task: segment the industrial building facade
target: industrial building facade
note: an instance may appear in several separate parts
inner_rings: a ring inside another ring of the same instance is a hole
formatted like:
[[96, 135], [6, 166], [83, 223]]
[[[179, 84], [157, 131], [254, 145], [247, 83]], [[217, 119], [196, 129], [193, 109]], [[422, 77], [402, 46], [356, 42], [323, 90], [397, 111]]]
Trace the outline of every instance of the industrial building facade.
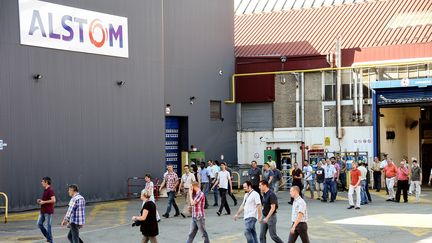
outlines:
[[[36, 199], [40, 197], [42, 191], [40, 183], [42, 177], [51, 176], [59, 205], [67, 203], [67, 185], [74, 183], [79, 185], [88, 202], [125, 198], [127, 193], [127, 177], [143, 177], [145, 173], [150, 173], [155, 177], [161, 177], [166, 163], [179, 164], [181, 150], [187, 150], [192, 144], [205, 153], [207, 158], [220, 158], [223, 154], [225, 160], [233, 164], [236, 160], [235, 107], [223, 104], [223, 100], [228, 98], [230, 86], [229, 81], [234, 68], [233, 25], [233, 1], [189, 0], [184, 1], [168, 0], [129, 0], [125, 1], [107, 0], [87, 1], [37, 0], [0, 0], [0, 26], [4, 34], [0, 35], [0, 138], [3, 142], [0, 154], [0, 190], [8, 194], [12, 211], [24, 210], [36, 207]], [[170, 133], [175, 133], [178, 139], [166, 139]], [[167, 129], [166, 124], [174, 124], [174, 129]]]
[[420, 158], [424, 177], [428, 179], [432, 163], [430, 152], [431, 111], [430, 104], [432, 77], [432, 42], [431, 2], [424, 0], [407, 1], [393, 0], [383, 0], [344, 4], [336, 6], [321, 6], [308, 8], [283, 10], [264, 13], [238, 14], [235, 19], [236, 67], [234, 100], [237, 104], [237, 140], [240, 164], [254, 160], [264, 162], [267, 154], [272, 154], [280, 161], [282, 153], [291, 153], [292, 159], [298, 161], [308, 159], [308, 151], [319, 149], [330, 155], [340, 153], [348, 155], [357, 153], [370, 162], [376, 156], [387, 154], [398, 162], [402, 159]]

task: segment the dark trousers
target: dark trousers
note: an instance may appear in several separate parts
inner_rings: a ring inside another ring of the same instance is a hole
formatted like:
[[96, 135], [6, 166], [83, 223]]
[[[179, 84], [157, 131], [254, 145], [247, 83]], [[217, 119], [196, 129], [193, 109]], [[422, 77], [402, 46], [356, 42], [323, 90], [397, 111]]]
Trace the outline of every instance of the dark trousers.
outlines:
[[79, 238], [79, 225], [72, 223], [70, 225], [70, 230], [67, 237], [71, 243], [80, 243], [84, 242]]
[[219, 188], [219, 192], [221, 197], [221, 204], [219, 210], [219, 214], [220, 212], [221, 214], [224, 207], [228, 215], [229, 213], [230, 215], [230, 211], [231, 213], [229, 206], [227, 202], [227, 198], [226, 197], [228, 190], [223, 188]]
[[308, 243], [310, 242], [307, 231], [308, 227], [307, 228], [307, 223], [303, 222], [300, 222], [296, 227], [294, 233], [295, 234], [290, 233], [288, 241], [288, 243], [295, 243], [297, 239], [299, 235], [303, 243]]
[[334, 201], [336, 197], [335, 186], [334, 187], [335, 181], [331, 178], [325, 178], [324, 182], [323, 195], [322, 200], [327, 202], [328, 194], [329, 189], [330, 189], [331, 201]]
[[176, 214], [179, 214], [180, 212], [175, 200], [175, 196], [176, 192], [175, 191], [171, 191], [167, 193], [168, 195], [168, 204], [167, 209], [165, 214], [168, 215], [169, 215], [170, 211], [171, 211], [171, 207], [173, 206], [176, 212]]
[[339, 180], [340, 178], [341, 186], [342, 190], [345, 191], [347, 190], [346, 185], [347, 184], [346, 177], [346, 172], [342, 173], [340, 173]]
[[234, 194], [231, 189], [230, 182], [228, 185], [228, 194], [232, 199], [236, 206], [237, 203], [237, 200]]
[[[298, 186], [300, 190], [300, 197], [304, 198], [303, 197], [302, 192], [303, 188], [303, 184], [302, 184], [300, 180], [300, 182], [296, 181], [293, 181], [292, 184], [292, 186]], [[291, 197], [290, 203], [293, 203], [294, 199], [295, 198]]]
[[374, 185], [373, 189], [374, 189], [378, 191], [382, 190], [381, 189], [381, 178], [382, 174], [381, 171], [374, 171], [373, 173]]
[[408, 191], [409, 187], [408, 180], [400, 180], [397, 182], [397, 186], [396, 199], [395, 197], [396, 202], [400, 202], [401, 191], [403, 191], [403, 194], [404, 202], [408, 202]]
[[372, 202], [372, 200], [369, 190], [369, 182], [370, 181], [366, 180], [366, 187], [365, 188], [367, 197], [369, 202]]

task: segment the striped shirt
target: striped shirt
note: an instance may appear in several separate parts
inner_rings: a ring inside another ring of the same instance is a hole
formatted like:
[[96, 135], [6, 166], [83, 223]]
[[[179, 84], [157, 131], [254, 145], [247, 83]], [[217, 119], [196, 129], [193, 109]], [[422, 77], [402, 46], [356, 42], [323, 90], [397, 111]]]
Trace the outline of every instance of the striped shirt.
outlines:
[[299, 196], [294, 200], [292, 208], [292, 217], [291, 219], [293, 223], [295, 222], [300, 212], [303, 214], [303, 217], [300, 222], [306, 222], [308, 221], [308, 217], [307, 208], [305, 201]]
[[205, 210], [204, 212], [205, 198], [204, 193], [200, 190], [195, 194], [194, 199], [194, 200], [196, 204], [192, 206], [192, 217], [195, 218], [199, 219], [200, 218], [205, 218]]
[[84, 225], [85, 223], [85, 200], [78, 192], [76, 195], [72, 197], [69, 203], [69, 207], [64, 219], [70, 223], [76, 224], [79, 225]]

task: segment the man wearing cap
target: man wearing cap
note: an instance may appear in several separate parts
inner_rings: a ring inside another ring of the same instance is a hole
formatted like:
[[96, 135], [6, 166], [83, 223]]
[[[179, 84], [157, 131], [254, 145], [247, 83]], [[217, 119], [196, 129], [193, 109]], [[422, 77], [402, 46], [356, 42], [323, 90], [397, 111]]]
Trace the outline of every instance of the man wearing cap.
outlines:
[[412, 161], [411, 176], [411, 183], [409, 191], [410, 196], [415, 189], [416, 201], [417, 202], [419, 201], [419, 197], [421, 193], [422, 176], [422, 172], [421, 169], [418, 164], [417, 160], [414, 157]]

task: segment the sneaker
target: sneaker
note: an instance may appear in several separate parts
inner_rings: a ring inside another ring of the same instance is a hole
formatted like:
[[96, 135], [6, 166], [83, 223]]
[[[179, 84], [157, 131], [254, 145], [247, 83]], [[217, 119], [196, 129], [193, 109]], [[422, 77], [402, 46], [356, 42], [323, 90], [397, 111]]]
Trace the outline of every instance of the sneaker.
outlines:
[[222, 215], [230, 215], [232, 213], [225, 213]]
[[318, 197], [318, 198], [315, 199], [320, 200], [322, 199]]
[[331, 200], [330, 203], [336, 202], [335, 201], [335, 200]]
[[237, 206], [237, 201], [234, 201], [234, 206]]
[[293, 205], [293, 202], [289, 201], [291, 202], [288, 202], [288, 204]]
[[322, 203], [323, 201], [323, 203], [328, 201], [326, 200], [321, 200]]
[[186, 218], [186, 217], [183, 213], [179, 214], [184, 218]]
[[213, 203], [213, 207], [215, 207], [219, 205], [215, 203], [214, 205]]
[[385, 201], [389, 201], [387, 202], [392, 201], [393, 201], [393, 199], [388, 199]]
[[359, 207], [355, 207], [356, 210], [357, 208], [357, 210], [361, 208]]
[[216, 213], [218, 214], [216, 215], [221, 216], [221, 213], [219, 212]]
[[174, 217], [178, 217], [180, 214], [181, 213], [176, 213], [174, 216]]
[[166, 218], [169, 218], [169, 214], [163, 214], [162, 216]]
[[352, 206], [350, 206], [346, 209], [351, 209], [355, 208], [355, 207], [351, 205]]

